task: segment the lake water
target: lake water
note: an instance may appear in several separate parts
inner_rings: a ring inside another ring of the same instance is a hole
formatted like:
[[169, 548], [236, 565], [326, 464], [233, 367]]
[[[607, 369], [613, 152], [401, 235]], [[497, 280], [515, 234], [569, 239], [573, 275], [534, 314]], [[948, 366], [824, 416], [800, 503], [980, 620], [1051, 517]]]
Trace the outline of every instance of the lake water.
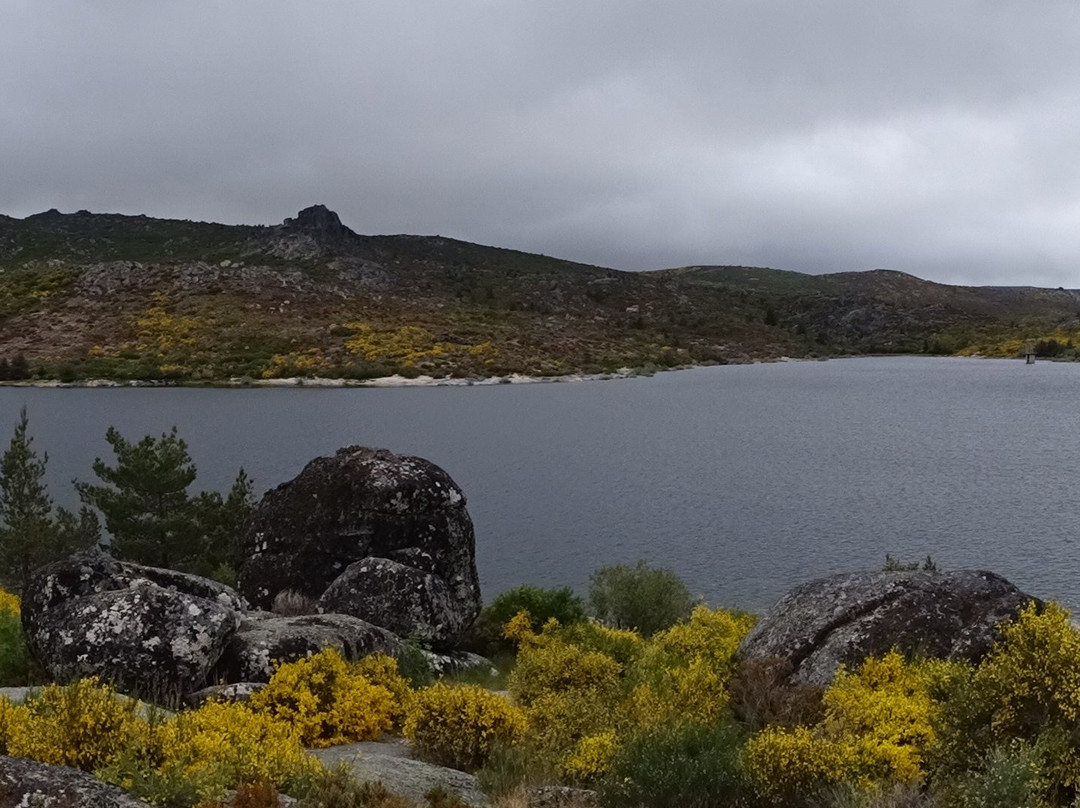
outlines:
[[522, 583], [586, 589], [590, 571], [608, 564], [641, 559], [673, 569], [712, 604], [762, 610], [793, 584], [836, 571], [881, 567], [886, 553], [909, 561], [931, 555], [940, 567], [976, 567], [1000, 572], [1029, 593], [1080, 607], [1080, 364], [925, 358], [881, 358], [694, 369], [638, 379], [549, 384], [377, 389], [66, 389], [0, 388], [0, 443], [6, 446], [20, 406], [27, 405], [36, 448], [50, 453], [49, 481], [57, 502], [75, 504], [71, 479], [90, 479], [94, 456], [112, 457], [103, 435], [114, 424], [129, 440], [179, 427], [201, 472], [195, 488], [226, 488], [242, 464], [260, 492], [296, 475], [309, 459], [353, 443], [424, 456], [444, 467], [465, 491], [476, 528], [478, 565], [485, 596]]

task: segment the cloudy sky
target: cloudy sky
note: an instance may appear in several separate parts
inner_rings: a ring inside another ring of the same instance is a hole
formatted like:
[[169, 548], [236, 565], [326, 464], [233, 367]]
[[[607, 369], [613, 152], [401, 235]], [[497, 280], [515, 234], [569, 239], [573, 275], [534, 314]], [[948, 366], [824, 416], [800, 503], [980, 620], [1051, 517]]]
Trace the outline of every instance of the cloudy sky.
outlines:
[[1080, 1], [873, 0], [438, 0], [330, 1], [0, 0], [0, 212], [19, 217], [53, 207], [242, 223], [276, 223], [310, 203], [325, 203], [357, 232], [440, 234], [629, 270], [711, 263], [762, 265], [812, 272], [893, 268], [943, 282], [1080, 286]]

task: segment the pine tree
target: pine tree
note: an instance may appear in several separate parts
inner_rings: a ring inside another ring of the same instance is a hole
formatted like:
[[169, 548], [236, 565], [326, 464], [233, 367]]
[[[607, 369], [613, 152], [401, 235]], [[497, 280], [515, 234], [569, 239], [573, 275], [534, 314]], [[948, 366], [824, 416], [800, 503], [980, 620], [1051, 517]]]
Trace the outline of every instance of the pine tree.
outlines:
[[76, 488], [84, 504], [97, 508], [104, 516], [106, 529], [112, 536], [111, 551], [116, 557], [153, 566], [179, 568], [187, 566], [198, 556], [202, 543], [194, 505], [187, 491], [197, 474], [184, 441], [179, 438], [175, 429], [157, 439], [147, 436], [136, 443], [130, 443], [114, 428], [110, 426], [105, 437], [116, 455], [116, 466], [109, 466], [100, 458], [95, 459], [91, 468], [104, 485], [76, 482]]
[[27, 410], [23, 407], [9, 447], [0, 458], [0, 581], [10, 590], [20, 593], [29, 576], [37, 567], [95, 543], [100, 533], [96, 518], [85, 509], [77, 516], [60, 508], [54, 517], [53, 502], [48, 493], [44, 478], [48, 458], [47, 453], [39, 457], [32, 446], [32, 438], [29, 434]]
[[104, 516], [106, 529], [112, 535], [111, 552], [118, 558], [152, 566], [172, 568], [228, 581], [235, 576], [238, 540], [253, 506], [252, 483], [242, 468], [228, 495], [215, 492], [188, 493], [198, 474], [185, 443], [174, 429], [158, 438], [147, 436], [135, 444], [125, 440], [114, 427], [107, 431], [106, 438], [115, 453], [116, 465], [111, 467], [98, 457], [91, 467], [103, 484], [75, 483], [84, 504], [97, 508]]

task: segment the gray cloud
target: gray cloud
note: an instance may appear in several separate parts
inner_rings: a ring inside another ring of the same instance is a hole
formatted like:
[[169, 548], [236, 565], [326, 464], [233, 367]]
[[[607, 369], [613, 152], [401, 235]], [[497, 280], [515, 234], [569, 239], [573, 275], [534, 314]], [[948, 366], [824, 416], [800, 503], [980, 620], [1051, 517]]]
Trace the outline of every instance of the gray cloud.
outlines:
[[631, 0], [320, 2], [182, 2], [0, 0], [0, 212], [21, 216], [52, 207], [238, 222], [276, 222], [308, 203], [325, 202], [357, 231], [435, 233], [628, 269], [699, 263], [749, 263], [818, 272], [888, 267], [947, 282], [1080, 286], [1080, 168], [1071, 157], [1080, 124], [1080, 62], [1075, 55], [1080, 9], [1075, 2], [897, 2], [738, 0], [662, 3]]

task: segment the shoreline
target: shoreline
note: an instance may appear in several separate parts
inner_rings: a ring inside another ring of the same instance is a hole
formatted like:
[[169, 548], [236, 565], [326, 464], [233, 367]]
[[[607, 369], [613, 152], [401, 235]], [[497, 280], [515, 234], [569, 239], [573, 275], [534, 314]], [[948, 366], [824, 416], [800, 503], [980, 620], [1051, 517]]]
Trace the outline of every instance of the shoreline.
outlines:
[[[88, 379], [69, 382], [54, 380], [24, 380], [0, 382], [2, 387], [63, 388], [167, 388], [252, 388], [256, 387], [275, 388], [369, 388], [490, 386], [504, 384], [529, 384], [616, 380], [651, 376], [655, 370], [621, 368], [609, 373], [587, 374], [580, 373], [551, 376], [538, 376], [516, 373], [503, 376], [458, 378], [454, 377], [435, 377], [424, 375], [413, 377], [396, 375], [366, 379], [355, 379], [312, 377], [294, 377], [263, 379], [235, 377], [229, 379], [201, 382], [162, 380], [134, 380]], [[677, 369], [688, 369], [695, 366], [685, 366]]]
[[[576, 373], [548, 376], [538, 376], [520, 373], [486, 377], [434, 377], [426, 375], [407, 377], [398, 374], [367, 379], [312, 377], [293, 377], [262, 379], [243, 377], [206, 381], [149, 379], [141, 380], [86, 379], [69, 382], [54, 380], [24, 380], [0, 381], [0, 387], [67, 388], [300, 388], [306, 387], [324, 389], [347, 388], [456, 387], [489, 386], [507, 384], [537, 384], [616, 380], [651, 377], [657, 373], [728, 365], [822, 362], [837, 359], [896, 357], [923, 357], [925, 354], [843, 354], [829, 357], [781, 357], [724, 363], [706, 362], [671, 367], [649, 366], [636, 368], [624, 367], [611, 372], [586, 374]], [[952, 355], [927, 358], [983, 359], [1004, 357], [988, 357], [979, 355], [961, 356]], [[1064, 363], [1070, 360], [1043, 357], [1042, 362]]]

